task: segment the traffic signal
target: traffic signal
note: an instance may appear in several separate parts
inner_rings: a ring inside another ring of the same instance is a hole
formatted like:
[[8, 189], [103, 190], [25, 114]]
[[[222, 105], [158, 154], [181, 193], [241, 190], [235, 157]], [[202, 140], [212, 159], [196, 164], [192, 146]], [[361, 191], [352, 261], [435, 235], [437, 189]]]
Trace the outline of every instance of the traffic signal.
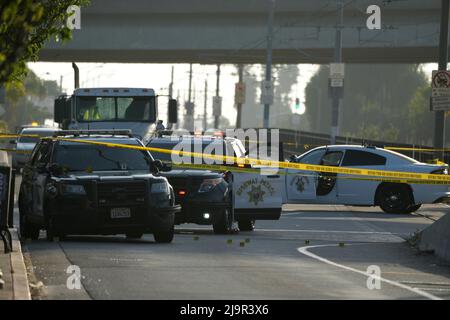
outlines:
[[297, 98], [295, 100], [295, 110], [297, 110], [297, 112], [300, 108], [300, 100], [301, 99]]

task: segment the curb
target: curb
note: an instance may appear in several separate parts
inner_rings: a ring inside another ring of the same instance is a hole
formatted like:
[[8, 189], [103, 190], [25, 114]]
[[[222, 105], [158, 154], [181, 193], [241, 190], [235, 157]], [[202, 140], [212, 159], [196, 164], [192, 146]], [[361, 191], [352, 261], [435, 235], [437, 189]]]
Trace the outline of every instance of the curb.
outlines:
[[12, 279], [13, 296], [13, 300], [31, 300], [31, 296], [28, 279], [27, 272], [25, 265], [17, 230], [16, 228], [11, 228], [10, 230], [12, 237], [12, 242], [13, 250], [10, 254], [10, 258]]

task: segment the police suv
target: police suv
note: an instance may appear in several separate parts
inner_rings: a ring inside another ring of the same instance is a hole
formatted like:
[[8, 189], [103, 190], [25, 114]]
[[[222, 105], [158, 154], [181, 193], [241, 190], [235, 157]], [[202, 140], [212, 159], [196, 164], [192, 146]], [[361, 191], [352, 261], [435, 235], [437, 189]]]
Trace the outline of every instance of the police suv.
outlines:
[[153, 233], [156, 242], [171, 242], [174, 235], [174, 216], [181, 208], [176, 205], [173, 190], [166, 178], [159, 175], [159, 171], [171, 170], [159, 161], [155, 161], [150, 153], [142, 150], [107, 147], [104, 143], [143, 147], [140, 140], [132, 136], [129, 130], [116, 131], [112, 130], [85, 130], [83, 131], [60, 131], [52, 137], [42, 139], [35, 148], [28, 163], [24, 167], [19, 196], [20, 226], [21, 237], [37, 239], [41, 229], [45, 229], [49, 240], [56, 236], [61, 237], [70, 234], [125, 234], [130, 238], [139, 238], [145, 233]]

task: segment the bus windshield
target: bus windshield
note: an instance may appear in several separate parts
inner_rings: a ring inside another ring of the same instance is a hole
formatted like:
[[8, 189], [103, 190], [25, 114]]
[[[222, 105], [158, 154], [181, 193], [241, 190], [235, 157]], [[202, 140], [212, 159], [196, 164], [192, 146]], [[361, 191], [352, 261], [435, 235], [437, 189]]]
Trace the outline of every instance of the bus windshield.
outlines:
[[155, 97], [151, 96], [125, 97], [120, 97], [82, 96], [78, 96], [76, 99], [76, 115], [77, 121], [82, 122], [122, 121], [139, 122], [155, 122], [156, 118]]

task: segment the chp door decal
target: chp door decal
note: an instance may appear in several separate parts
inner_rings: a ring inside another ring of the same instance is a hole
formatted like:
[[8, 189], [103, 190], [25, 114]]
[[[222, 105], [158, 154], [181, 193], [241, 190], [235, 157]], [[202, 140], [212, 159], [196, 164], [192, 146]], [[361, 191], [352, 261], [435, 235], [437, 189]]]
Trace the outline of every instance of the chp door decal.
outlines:
[[263, 175], [251, 173], [239, 173], [233, 175], [233, 196], [235, 209], [267, 208], [276, 208], [281, 207], [282, 199], [282, 191], [283, 185], [282, 176], [276, 175]]

